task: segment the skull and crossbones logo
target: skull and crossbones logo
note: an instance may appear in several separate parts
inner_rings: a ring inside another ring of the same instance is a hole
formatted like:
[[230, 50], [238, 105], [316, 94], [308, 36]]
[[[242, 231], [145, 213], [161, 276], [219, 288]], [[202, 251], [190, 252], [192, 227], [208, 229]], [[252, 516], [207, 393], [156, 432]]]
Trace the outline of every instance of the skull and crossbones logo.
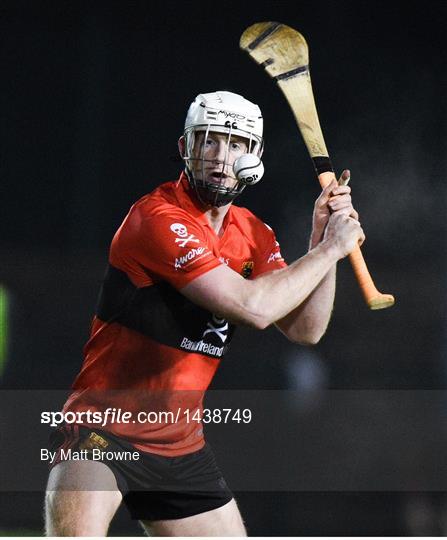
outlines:
[[177, 235], [175, 242], [179, 244], [179, 247], [184, 247], [190, 242], [199, 243], [199, 240], [193, 235], [188, 233], [186, 226], [180, 223], [175, 223], [170, 226], [170, 230]]
[[224, 318], [220, 318], [213, 314], [212, 321], [207, 322], [207, 327], [208, 329], [204, 331], [202, 338], [204, 338], [207, 334], [214, 333], [221, 339], [222, 343], [225, 343], [226, 339], [227, 339], [228, 323]]

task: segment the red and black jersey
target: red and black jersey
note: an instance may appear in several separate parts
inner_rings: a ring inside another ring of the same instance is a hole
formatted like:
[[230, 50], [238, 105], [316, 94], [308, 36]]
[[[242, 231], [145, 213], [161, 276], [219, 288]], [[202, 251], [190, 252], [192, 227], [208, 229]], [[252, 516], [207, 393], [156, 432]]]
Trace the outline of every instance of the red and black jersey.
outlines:
[[[285, 266], [273, 231], [246, 209], [232, 205], [224, 219], [222, 237], [216, 235], [203, 211], [196, 203], [183, 172], [178, 181], [165, 183], [133, 205], [114, 237], [111, 246], [108, 266], [91, 330], [91, 336], [84, 349], [84, 364], [74, 383], [74, 391], [65, 405], [65, 411], [104, 410], [109, 406], [129, 411], [175, 411], [180, 406], [193, 410], [201, 407], [204, 392], [209, 385], [221, 359], [228, 349], [234, 332], [234, 325], [189, 301], [179, 291], [194, 279], [222, 264], [249, 279]], [[157, 424], [143, 423], [114, 423], [101, 428], [127, 439], [138, 449], [168, 456], [180, 455], [196, 451], [204, 445], [202, 427], [182, 416], [174, 423]]]

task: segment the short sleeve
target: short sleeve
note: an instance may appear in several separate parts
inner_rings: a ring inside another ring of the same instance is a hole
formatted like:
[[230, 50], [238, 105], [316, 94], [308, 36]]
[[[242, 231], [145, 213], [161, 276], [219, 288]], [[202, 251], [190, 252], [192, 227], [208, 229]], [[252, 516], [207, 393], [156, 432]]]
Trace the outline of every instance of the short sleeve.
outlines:
[[287, 264], [281, 254], [280, 246], [272, 229], [266, 224], [261, 222], [260, 227], [263, 227], [259, 230], [258, 235], [261, 239], [259, 243], [260, 247], [255, 266], [255, 271], [252, 277], [255, 277], [271, 271], [286, 267]]
[[163, 280], [168, 282], [176, 288], [181, 289], [196, 278], [221, 264], [208, 245], [206, 233], [199, 223], [198, 223], [186, 213], [177, 210], [171, 213], [168, 212], [146, 216], [136, 224], [129, 221], [127, 231], [122, 231], [121, 238], [117, 240], [117, 247], [121, 245], [121, 258], [132, 259], [131, 267], [138, 265], [157, 280]]

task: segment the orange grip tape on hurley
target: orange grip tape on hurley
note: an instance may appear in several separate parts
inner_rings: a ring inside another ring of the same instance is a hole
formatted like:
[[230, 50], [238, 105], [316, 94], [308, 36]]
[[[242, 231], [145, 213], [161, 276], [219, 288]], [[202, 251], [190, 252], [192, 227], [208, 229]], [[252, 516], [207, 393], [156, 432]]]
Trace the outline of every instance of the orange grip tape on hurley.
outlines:
[[[357, 246], [349, 255], [350, 261], [361, 290], [370, 309], [376, 310], [386, 308], [392, 306], [394, 303], [394, 297], [389, 294], [385, 294], [378, 291], [371, 277], [359, 246]], [[333, 172], [322, 172], [318, 177], [322, 189], [328, 185], [336, 178]]]

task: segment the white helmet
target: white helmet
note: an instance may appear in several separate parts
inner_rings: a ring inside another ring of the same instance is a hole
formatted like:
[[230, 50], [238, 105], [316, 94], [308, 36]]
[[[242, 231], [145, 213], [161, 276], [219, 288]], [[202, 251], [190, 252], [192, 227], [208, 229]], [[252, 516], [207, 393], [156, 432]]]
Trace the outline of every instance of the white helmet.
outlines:
[[[240, 181], [232, 188], [227, 188], [222, 184], [206, 183], [202, 174], [203, 180], [194, 179], [192, 160], [201, 161], [203, 170], [205, 160], [203, 152], [200, 158], [194, 157], [193, 152], [196, 132], [200, 131], [205, 132], [206, 139], [209, 132], [223, 133], [228, 135], [227, 148], [229, 148], [231, 136], [236, 135], [247, 140], [248, 153], [261, 157], [263, 149], [263, 118], [259, 107], [236, 93], [225, 91], [218, 91], [213, 93], [199, 94], [189, 108], [184, 127], [185, 151], [184, 159], [186, 164], [185, 170], [191, 185], [202, 203], [214, 206], [221, 206], [227, 204], [236, 198], [243, 190], [246, 184]], [[222, 176], [227, 165], [226, 160], [222, 164]]]

